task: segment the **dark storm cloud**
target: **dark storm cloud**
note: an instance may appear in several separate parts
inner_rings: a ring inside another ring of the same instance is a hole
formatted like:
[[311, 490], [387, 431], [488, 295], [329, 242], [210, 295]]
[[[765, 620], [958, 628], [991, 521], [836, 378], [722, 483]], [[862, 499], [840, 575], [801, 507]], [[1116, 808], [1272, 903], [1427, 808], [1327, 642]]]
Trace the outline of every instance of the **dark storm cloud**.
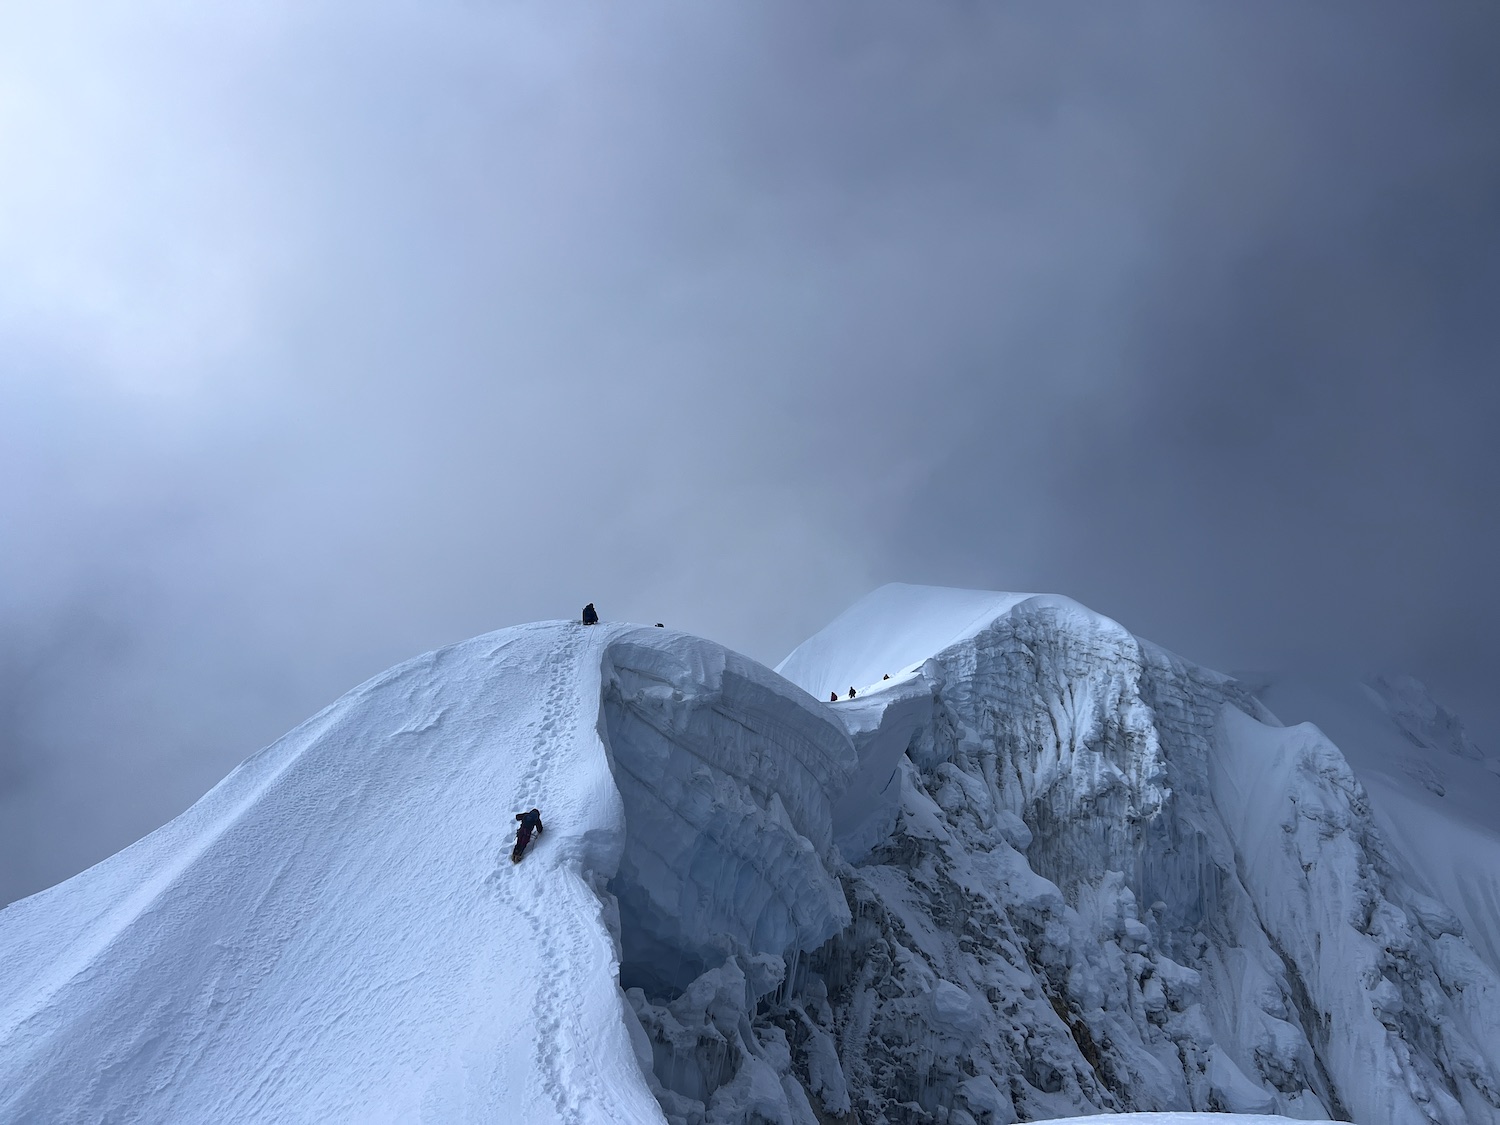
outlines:
[[365, 676], [421, 649], [510, 622], [571, 614], [591, 598], [611, 617], [672, 621], [772, 661], [877, 582], [903, 580], [1066, 591], [1188, 655], [1221, 663], [1261, 662], [1294, 650], [1389, 659], [1468, 694], [1494, 670], [1495, 610], [1482, 571], [1495, 546], [1493, 424], [1496, 157], [1493, 18], [1485, 8], [897, 5], [592, 6], [333, 4], [241, 11], [160, 4], [125, 21], [65, 5], [33, 17], [0, 44], [0, 364], [0, 576], [7, 686], [0, 735], [0, 856], [0, 900], [63, 876], [161, 822], [242, 757]]
[[[1053, 507], [966, 543], [970, 561], [935, 567], [956, 582], [1058, 587], [1187, 653], [1225, 666], [1332, 662], [1357, 669], [1394, 665], [1419, 672], [1479, 725], [1500, 733], [1492, 692], [1500, 614], [1487, 571], [1500, 537], [1500, 456], [1491, 436], [1500, 413], [1494, 310], [1500, 303], [1500, 143], [1491, 125], [1500, 106], [1500, 80], [1487, 56], [1498, 22], [1488, 9], [1386, 10], [1378, 20], [1348, 22], [1327, 8], [1304, 12], [1256, 10], [1190, 29], [1191, 51], [1137, 56], [1135, 73], [1152, 75], [1120, 103], [1151, 185], [1130, 197], [1148, 218], [1151, 252], [1112, 295], [1105, 318], [1076, 321], [1073, 334], [1099, 334], [1089, 366], [1100, 385], [1042, 426], [1050, 445], [1029, 468], [986, 454], [982, 437], [951, 452], [947, 475], [966, 483], [952, 497], [960, 507], [984, 507], [996, 475], [1018, 475]], [[951, 526], [959, 506], [926, 510], [935, 530]], [[1040, 347], [1035, 360], [1067, 364], [1065, 347]], [[988, 461], [994, 473], [962, 471]], [[994, 564], [1009, 550], [1010, 572]]]

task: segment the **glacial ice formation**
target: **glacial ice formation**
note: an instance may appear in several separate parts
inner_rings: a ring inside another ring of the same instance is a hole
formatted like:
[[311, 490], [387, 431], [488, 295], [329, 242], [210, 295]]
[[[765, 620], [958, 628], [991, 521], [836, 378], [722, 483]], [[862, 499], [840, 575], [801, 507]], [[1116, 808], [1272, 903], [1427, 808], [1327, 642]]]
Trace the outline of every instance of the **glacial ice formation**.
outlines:
[[1259, 697], [1285, 719], [1314, 718], [1353, 769], [1367, 797], [1387, 860], [1417, 892], [1437, 900], [1458, 917], [1464, 937], [1491, 969], [1500, 973], [1500, 759], [1475, 744], [1457, 717], [1433, 699], [1421, 683], [1410, 676], [1380, 676], [1362, 685], [1352, 679], [1304, 673], [1270, 677], [1258, 690]]
[[[0, 913], [0, 1120], [472, 1121], [669, 1122], [673, 1125], [979, 1125], [1126, 1111], [1158, 1111], [1175, 1125], [1199, 1110], [1394, 1125], [1500, 1125], [1500, 989], [1490, 908], [1462, 898], [1466, 868], [1403, 836], [1396, 797], [1375, 804], [1356, 771], [1316, 727], [1283, 727], [1245, 685], [1172, 656], [1066, 598], [893, 586], [877, 590], [771, 670], [710, 642], [663, 629], [550, 623], [504, 630], [415, 659], [360, 687], [239, 768], [183, 816], [95, 868]], [[1391, 680], [1382, 699], [1454, 769], [1495, 777], [1409, 683]], [[519, 866], [507, 861], [512, 812], [540, 806], [547, 830]], [[1477, 855], [1497, 846], [1460, 802]]]
[[[642, 947], [658, 962], [643, 979], [687, 986], [703, 1012], [714, 1007], [713, 981], [731, 982], [727, 1001], [740, 1014], [784, 976], [784, 956], [819, 945], [848, 921], [843, 893], [824, 860], [833, 859], [831, 804], [855, 765], [852, 743], [830, 716], [774, 673], [706, 641], [653, 629], [555, 623], [507, 629], [409, 661], [360, 687], [243, 765], [181, 817], [107, 861], [0, 914], [0, 1121], [493, 1121], [520, 1111], [527, 1121], [662, 1122], [650, 1045], [619, 984], [622, 940], [628, 976]], [[520, 865], [508, 862], [513, 811], [540, 806], [546, 828]], [[756, 1067], [788, 1098], [755, 1037], [754, 1066], [736, 1056], [734, 1081], [754, 1092]], [[746, 1105], [774, 1104], [763, 1090]]]
[[624, 956], [622, 982], [678, 990], [726, 958], [815, 948], [846, 926], [849, 916], [840, 886], [827, 867], [833, 844], [832, 799], [842, 792], [855, 767], [854, 747], [834, 718], [811, 706], [806, 696], [755, 662], [696, 638], [652, 632], [610, 644], [606, 658], [604, 722], [613, 772], [624, 803], [627, 830], [624, 850], [610, 888], [618, 900]]
[[[889, 637], [916, 637], [926, 645], [934, 635], [902, 620], [936, 621], [958, 628], [954, 642], [926, 652], [910, 643], [876, 652], [880, 662], [899, 665], [900, 677], [930, 684], [934, 714], [901, 761], [902, 813], [893, 834], [844, 874], [856, 922], [808, 961], [816, 1002], [803, 1006], [836, 1043], [860, 1120], [997, 1120], [1119, 1109], [1279, 1112], [1293, 1117], [1351, 1117], [1363, 1123], [1500, 1122], [1497, 978], [1464, 938], [1453, 911], [1415, 889], [1392, 862], [1357, 778], [1315, 728], [1283, 728], [1248, 691], [1229, 678], [1190, 665], [1065, 598], [990, 595], [1000, 612], [976, 623], [970, 610], [984, 595], [919, 587], [887, 586], [850, 611], [780, 666], [811, 692], [853, 679], [863, 708], [877, 707], [898, 668], [880, 669], [869, 633], [890, 619]], [[973, 1001], [983, 1026], [972, 1038], [957, 1037], [930, 1013], [940, 985], [961, 988]]]

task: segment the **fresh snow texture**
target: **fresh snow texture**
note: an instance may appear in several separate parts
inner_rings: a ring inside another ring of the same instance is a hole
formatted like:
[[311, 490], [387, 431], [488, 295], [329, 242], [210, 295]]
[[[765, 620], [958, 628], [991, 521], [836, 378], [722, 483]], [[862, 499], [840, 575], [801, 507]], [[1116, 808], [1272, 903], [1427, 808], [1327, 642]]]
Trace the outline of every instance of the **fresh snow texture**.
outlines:
[[975, 591], [894, 583], [879, 587], [805, 642], [777, 666], [776, 671], [821, 700], [835, 692], [842, 699], [851, 686], [858, 690], [883, 684], [883, 677], [914, 673], [926, 659], [973, 635], [1031, 595]]
[[1338, 747], [1363, 786], [1391, 858], [1417, 889], [1442, 903], [1458, 920], [1462, 931], [1491, 968], [1500, 973], [1500, 758], [1475, 745], [1458, 718], [1435, 701], [1420, 682], [1408, 676], [1381, 676], [1365, 684], [1306, 674], [1277, 676], [1257, 694], [1283, 719], [1312, 719]]
[[1314, 1002], [1317, 1012], [1311, 1026], [1323, 1065], [1355, 1121], [1387, 1120], [1412, 1125], [1434, 1120], [1459, 1124], [1496, 1119], [1494, 1066], [1500, 1041], [1500, 981], [1482, 970], [1471, 949], [1457, 940], [1458, 925], [1452, 915], [1399, 881], [1386, 865], [1368, 801], [1347, 762], [1315, 726], [1277, 728], [1228, 709], [1209, 769], [1213, 798], [1235, 838], [1240, 879], [1289, 974]]
[[[1427, 780], [1495, 776], [1457, 722], [1405, 679], [1374, 685], [1387, 728], [1428, 756], [1416, 764], [1363, 748], [1354, 768], [1316, 727], [1282, 725], [1244, 684], [1182, 660], [1064, 597], [887, 586], [790, 654], [778, 674], [710, 642], [659, 628], [551, 623], [507, 629], [415, 659], [365, 684], [241, 767], [174, 822], [82, 875], [0, 913], [0, 1121], [645, 1122], [673, 1125], [992, 1125], [1086, 1114], [1088, 1124], [1185, 1125], [1201, 1110], [1243, 1121], [1351, 1119], [1366, 1125], [1500, 1125], [1500, 1000], [1494, 884], [1465, 874], [1491, 854], [1483, 795], [1438, 793]], [[1449, 802], [1458, 811], [1448, 843], [1474, 841], [1479, 860], [1441, 857], [1425, 840]], [[547, 828], [520, 865], [509, 863], [516, 813], [537, 805]]]
[[[634, 913], [624, 933], [672, 969], [702, 960], [713, 943], [773, 978], [782, 954], [820, 943], [848, 921], [843, 897], [819, 859], [831, 846], [830, 800], [853, 767], [853, 747], [831, 719], [773, 673], [707, 642], [651, 629], [554, 623], [509, 629], [415, 659], [363, 685], [243, 765], [177, 820], [76, 878], [0, 911], [0, 1121], [477, 1121], [662, 1122], [646, 1039], [618, 984], [620, 921], [607, 882]], [[519, 865], [509, 862], [516, 812], [538, 805], [546, 828]], [[611, 748], [601, 737], [609, 726], [624, 738]], [[611, 767], [630, 778], [623, 800]]]

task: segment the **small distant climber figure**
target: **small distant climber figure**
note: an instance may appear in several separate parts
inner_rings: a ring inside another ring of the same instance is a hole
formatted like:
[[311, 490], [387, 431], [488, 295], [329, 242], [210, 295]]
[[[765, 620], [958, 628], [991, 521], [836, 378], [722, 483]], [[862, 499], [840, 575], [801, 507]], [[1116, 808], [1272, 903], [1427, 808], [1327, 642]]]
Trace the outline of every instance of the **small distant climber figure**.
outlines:
[[838, 702], [838, 697], [836, 691], [830, 692], [830, 702]]
[[856, 692], [855, 687], [851, 686], [848, 693], [848, 698], [853, 700], [856, 696]]
[[887, 681], [891, 678], [889, 674], [888, 673], [883, 675], [883, 681]]
[[663, 623], [658, 622], [657, 624], [656, 622], [654, 627], [660, 628], [664, 628], [664, 627]]
[[593, 603], [588, 603], [584, 608], [582, 612], [582, 624], [587, 626], [597, 624], [599, 619]]
[[515, 814], [515, 819], [520, 822], [517, 832], [517, 837], [512, 854], [512, 860], [515, 864], [520, 861], [531, 841], [533, 834], [538, 835], [542, 834], [543, 828], [538, 808], [533, 808], [526, 813]]

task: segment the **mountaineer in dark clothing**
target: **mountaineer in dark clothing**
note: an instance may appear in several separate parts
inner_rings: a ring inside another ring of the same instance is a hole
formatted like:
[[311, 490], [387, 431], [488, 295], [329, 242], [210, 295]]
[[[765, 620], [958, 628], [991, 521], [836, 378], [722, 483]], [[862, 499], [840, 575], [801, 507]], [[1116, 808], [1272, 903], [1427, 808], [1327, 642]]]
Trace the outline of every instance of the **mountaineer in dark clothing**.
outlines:
[[513, 863], [520, 861], [534, 834], [539, 836], [543, 832], [543, 828], [538, 808], [533, 808], [526, 813], [515, 814], [515, 819], [520, 822], [517, 832], [517, 838], [512, 854]]
[[593, 603], [588, 603], [584, 608], [582, 612], [582, 624], [587, 625], [598, 624], [599, 618]]
[[848, 693], [848, 698], [852, 699], [856, 697], [856, 692], [855, 687], [851, 686]]
[[838, 702], [838, 697], [836, 691], [830, 693], [830, 702]]

